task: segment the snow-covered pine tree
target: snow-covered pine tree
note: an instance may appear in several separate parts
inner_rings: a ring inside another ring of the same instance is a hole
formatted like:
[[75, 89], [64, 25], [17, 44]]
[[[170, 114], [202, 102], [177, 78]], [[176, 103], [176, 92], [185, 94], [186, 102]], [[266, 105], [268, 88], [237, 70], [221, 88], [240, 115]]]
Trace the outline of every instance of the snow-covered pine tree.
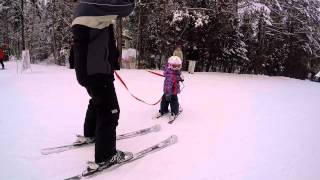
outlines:
[[246, 65], [248, 60], [247, 55], [246, 44], [241, 40], [242, 35], [240, 32], [239, 27], [238, 4], [239, 4], [238, 0], [227, 0], [223, 1], [209, 1], [211, 9], [213, 9], [213, 13], [210, 14], [210, 18], [208, 29], [209, 36], [208, 41], [210, 60], [207, 64], [209, 65], [206, 70], [226, 72], [242, 72], [243, 66]]
[[[129, 29], [139, 52], [140, 67], [161, 67], [164, 61], [167, 57], [171, 56], [175, 48], [178, 44], [187, 45], [189, 35], [191, 34], [187, 32], [193, 32], [196, 39], [197, 37], [197, 33], [194, 29], [199, 29], [199, 27], [203, 26], [205, 19], [203, 19], [203, 10], [194, 8], [199, 4], [192, 1], [185, 1], [179, 0], [175, 1], [169, 0], [162, 0], [158, 2], [150, 0], [140, 1], [137, 6], [134, 14], [130, 18], [129, 23]], [[198, 40], [205, 37], [200, 37], [195, 43], [199, 44]]]
[[73, 5], [71, 1], [57, 0], [51, 0], [47, 2], [47, 4], [46, 9], [48, 18], [50, 23], [46, 26], [49, 28], [50, 32], [51, 41], [52, 47], [52, 53], [54, 57], [55, 61], [56, 64], [63, 65], [65, 64], [65, 58], [60, 55], [60, 51], [65, 48], [68, 50], [71, 39], [71, 31], [72, 13]]
[[167, 0], [155, 1], [149, 0], [145, 0], [139, 2], [136, 7], [134, 14], [130, 16], [129, 25], [130, 34], [134, 39], [134, 44], [136, 44], [139, 52], [139, 63], [138, 63], [140, 67], [152, 67], [161, 66], [161, 59], [163, 59], [173, 52], [174, 45], [174, 37], [172, 34], [172, 29], [170, 26], [170, 19], [172, 19], [174, 5], [172, 0]]
[[[212, 71], [235, 72], [275, 75], [284, 75], [297, 78], [304, 78], [309, 71], [315, 72], [320, 70], [320, 0], [314, 0], [196, 0], [138, 0], [134, 14], [124, 24], [133, 40], [133, 44], [139, 52], [139, 66], [148, 68], [161, 67], [167, 57], [171, 56], [176, 45], [181, 44], [185, 54], [189, 44], [196, 45], [199, 49], [200, 59], [196, 69], [200, 71]], [[46, 59], [52, 53], [56, 58], [55, 63], [64, 65], [64, 59], [59, 57], [59, 51], [64, 48], [68, 48], [71, 37], [70, 28], [72, 17], [72, 1], [50, 0], [45, 1], [35, 0], [21, 0], [17, 1], [3, 0], [0, 4], [0, 20], [0, 43], [9, 45], [10, 53], [20, 54], [22, 49], [29, 48], [33, 61]]]
[[[259, 73], [271, 75], [284, 75], [297, 78], [305, 78], [307, 73], [312, 67], [316, 67], [316, 61], [311, 61], [319, 55], [319, 28], [319, 1], [292, 1], [276, 0], [272, 1], [260, 0], [249, 1], [243, 0], [241, 5], [241, 11], [240, 11], [242, 23], [241, 26], [242, 33], [244, 33], [244, 40], [248, 46], [249, 54], [249, 58], [251, 63], [249, 71], [254, 71], [255, 73]], [[252, 34], [247, 32], [252, 29]]]
[[15, 54], [19, 54], [22, 48], [21, 27], [21, 14], [22, 16], [21, 8], [21, 2], [19, 1], [4, 0], [0, 2], [0, 16], [2, 17], [0, 20], [0, 35], [1, 41], [0, 39], [1, 44], [8, 44], [11, 50], [10, 54], [14, 53]]
[[320, 49], [319, 42], [319, 36], [318, 28], [320, 25], [319, 12], [320, 2], [316, 0], [307, 0], [295, 1], [291, 0], [286, 2], [283, 6], [284, 9], [287, 13], [285, 24], [286, 29], [288, 34], [286, 41], [289, 49], [288, 58], [285, 63], [285, 72], [287, 76], [291, 77], [304, 79], [307, 75], [311, 58], [318, 55]]

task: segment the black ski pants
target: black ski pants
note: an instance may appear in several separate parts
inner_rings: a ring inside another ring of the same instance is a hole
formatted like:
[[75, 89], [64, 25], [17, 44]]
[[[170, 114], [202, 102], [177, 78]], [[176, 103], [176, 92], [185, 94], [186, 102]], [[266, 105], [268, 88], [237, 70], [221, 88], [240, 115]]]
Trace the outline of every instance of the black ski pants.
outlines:
[[178, 96], [176, 95], [165, 96], [167, 95], [165, 93], [162, 97], [160, 108], [160, 113], [164, 114], [165, 113], [169, 112], [168, 108], [170, 104], [171, 112], [171, 113], [176, 114], [178, 114], [179, 110], [179, 107]]
[[95, 137], [95, 162], [98, 163], [106, 161], [110, 159], [116, 152], [116, 129], [118, 122], [120, 111], [116, 94], [113, 82], [109, 82], [104, 86], [92, 87], [88, 87], [87, 90], [91, 98], [89, 102], [88, 108], [86, 114], [84, 126], [84, 136], [89, 137]]

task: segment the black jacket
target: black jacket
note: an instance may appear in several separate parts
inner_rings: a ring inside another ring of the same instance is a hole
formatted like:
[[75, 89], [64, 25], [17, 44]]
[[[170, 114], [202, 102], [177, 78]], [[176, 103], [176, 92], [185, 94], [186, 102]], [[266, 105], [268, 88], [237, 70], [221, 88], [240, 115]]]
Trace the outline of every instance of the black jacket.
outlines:
[[119, 55], [114, 39], [113, 30], [113, 26], [110, 26], [103, 29], [95, 29], [91, 28], [81, 25], [75, 25], [72, 29], [74, 37], [74, 53], [75, 67], [77, 79], [79, 83], [83, 86], [87, 87], [91, 87], [104, 85], [108, 82], [114, 80], [113, 74], [115, 70], [119, 69], [119, 65], [118, 61]]
[[[113, 77], [114, 70], [121, 69], [118, 61], [119, 57], [119, 53], [117, 48], [112, 24], [102, 29], [94, 28], [90, 27], [85, 24], [74, 24], [72, 28], [74, 43], [74, 55], [76, 75], [78, 81], [82, 86], [87, 87], [103, 86], [114, 80], [114, 75]], [[134, 7], [134, 0], [81, 0], [75, 10], [75, 19], [83, 16], [87, 17], [104, 16], [112, 15], [125, 16], [129, 15], [132, 11]]]
[[135, 5], [134, 0], [81, 0], [77, 6], [75, 10], [74, 17], [75, 18], [82, 16], [100, 16], [113, 15], [117, 15], [120, 17], [124, 17], [129, 15], [133, 10]]
[[195, 49], [191, 47], [191, 48], [188, 49], [186, 55], [187, 60], [198, 61], [199, 59], [199, 50], [197, 49]]

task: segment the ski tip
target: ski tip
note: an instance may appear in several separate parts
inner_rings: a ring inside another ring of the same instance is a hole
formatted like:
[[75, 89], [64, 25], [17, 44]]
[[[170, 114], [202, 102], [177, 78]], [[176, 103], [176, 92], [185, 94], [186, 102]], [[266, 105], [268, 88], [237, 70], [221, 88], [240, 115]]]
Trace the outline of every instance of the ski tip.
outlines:
[[49, 155], [51, 153], [43, 152], [42, 150], [41, 155]]
[[174, 143], [178, 142], [178, 136], [176, 135], [171, 135], [170, 139], [172, 143]]
[[161, 126], [162, 125], [158, 124], [154, 126], [154, 129], [153, 127], [154, 132], [157, 132], [161, 130]]
[[45, 148], [47, 149], [42, 149], [41, 151], [41, 155], [48, 155], [53, 153], [52, 150], [53, 152], [52, 148]]
[[80, 180], [82, 176], [81, 175], [77, 175], [79, 176], [76, 176], [65, 179], [63, 180]]

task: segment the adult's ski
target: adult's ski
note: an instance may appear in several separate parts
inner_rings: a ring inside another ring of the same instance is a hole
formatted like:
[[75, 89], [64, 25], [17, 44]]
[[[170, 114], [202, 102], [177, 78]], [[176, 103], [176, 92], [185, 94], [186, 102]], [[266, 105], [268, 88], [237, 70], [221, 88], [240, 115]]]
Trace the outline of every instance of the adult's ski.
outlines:
[[136, 160], [144, 157], [147, 155], [152, 153], [163, 149], [171, 145], [176, 143], [178, 141], [178, 137], [175, 135], [173, 135], [168, 138], [148, 148], [141, 150], [140, 152], [134, 153], [132, 158], [127, 158], [129, 159], [121, 163], [110, 166], [106, 166], [101, 168], [98, 168], [97, 171], [88, 173], [85, 171], [82, 173], [78, 175], [65, 179], [66, 180], [79, 180], [83, 178], [89, 178], [93, 176], [95, 176], [99, 174], [105, 170], [113, 170], [125, 164], [132, 162]]
[[[78, 144], [80, 143], [75, 143], [67, 145], [54, 147], [49, 148], [45, 148], [41, 150], [41, 154], [43, 155], [47, 155], [55, 153], [58, 153], [66, 151], [73, 149], [77, 149], [77, 148], [89, 146], [95, 143], [93, 142], [86, 142], [84, 143]], [[131, 138], [148, 134], [153, 132], [157, 132], [160, 131], [161, 127], [162, 126], [158, 125], [158, 124], [144, 129], [142, 129], [135, 131], [118, 135], [116, 138], [117, 140], [121, 140]]]

